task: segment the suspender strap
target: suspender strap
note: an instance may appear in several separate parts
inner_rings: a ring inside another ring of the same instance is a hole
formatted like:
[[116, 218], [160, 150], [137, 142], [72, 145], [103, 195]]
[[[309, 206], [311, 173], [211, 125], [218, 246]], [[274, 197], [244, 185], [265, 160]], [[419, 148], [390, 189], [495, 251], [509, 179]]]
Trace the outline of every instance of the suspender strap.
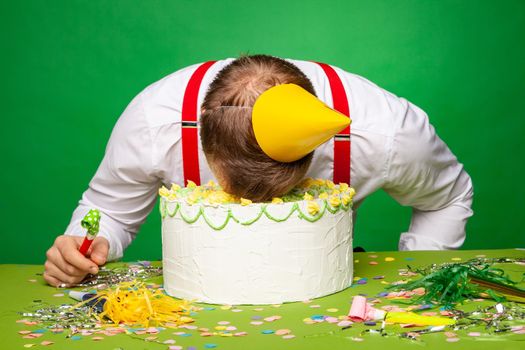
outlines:
[[200, 186], [199, 152], [198, 154], [198, 122], [197, 118], [198, 112], [198, 97], [200, 85], [205, 74], [208, 70], [216, 61], [208, 61], [199, 66], [192, 75], [187, 85], [184, 95], [182, 107], [182, 152], [183, 168], [184, 186], [190, 180]]
[[[334, 170], [333, 181], [336, 183], [344, 182], [350, 184], [350, 169], [351, 159], [350, 126], [349, 126], [334, 137]], [[330, 65], [318, 62], [314, 62], [321, 66], [328, 78], [332, 94], [333, 103], [334, 109], [344, 114], [349, 117], [350, 115], [348, 100], [344, 87], [340, 78], [336, 72]]]

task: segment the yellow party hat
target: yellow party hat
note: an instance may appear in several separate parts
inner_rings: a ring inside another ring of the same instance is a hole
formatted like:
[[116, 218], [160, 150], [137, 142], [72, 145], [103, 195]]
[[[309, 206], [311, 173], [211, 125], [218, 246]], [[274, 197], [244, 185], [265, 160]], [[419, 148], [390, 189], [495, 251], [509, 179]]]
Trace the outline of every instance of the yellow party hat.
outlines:
[[255, 102], [252, 113], [252, 123], [256, 139], [261, 148], [270, 158], [282, 162], [293, 162], [303, 157], [349, 125], [351, 121], [349, 117], [329, 107], [314, 95], [296, 84], [282, 84], [270, 88], [262, 93]]

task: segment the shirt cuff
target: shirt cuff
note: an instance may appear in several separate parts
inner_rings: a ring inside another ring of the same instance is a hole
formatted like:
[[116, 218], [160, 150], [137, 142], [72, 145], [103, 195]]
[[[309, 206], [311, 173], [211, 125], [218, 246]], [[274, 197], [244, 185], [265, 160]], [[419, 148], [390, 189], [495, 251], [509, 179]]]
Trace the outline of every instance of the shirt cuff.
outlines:
[[457, 247], [451, 246], [445, 246], [445, 244], [441, 242], [436, 241], [428, 237], [421, 234], [409, 232], [406, 232], [401, 234], [398, 247], [399, 251], [423, 250], [441, 250], [458, 249], [461, 243]]

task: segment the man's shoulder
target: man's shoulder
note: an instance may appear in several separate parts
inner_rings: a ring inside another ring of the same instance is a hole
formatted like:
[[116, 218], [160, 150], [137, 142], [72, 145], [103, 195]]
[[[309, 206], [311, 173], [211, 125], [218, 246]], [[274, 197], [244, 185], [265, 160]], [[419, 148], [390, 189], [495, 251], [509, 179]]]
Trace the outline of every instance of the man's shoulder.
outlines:
[[[395, 127], [399, 122], [406, 107], [405, 101], [393, 93], [381, 87], [376, 83], [361, 75], [349, 71], [336, 64], [325, 62], [332, 67], [339, 77], [344, 88], [348, 99], [350, 114], [352, 121], [352, 129], [364, 132], [383, 135], [388, 137], [391, 136]], [[331, 104], [332, 95], [328, 78], [321, 67], [314, 61], [287, 59], [292, 63], [296, 64], [308, 77], [313, 83], [319, 96], [326, 103]]]
[[[182, 107], [185, 90], [190, 79], [195, 72], [204, 62], [199, 62], [179, 69], [150, 84], [139, 93], [147, 120], [152, 128], [174, 123], [180, 123], [181, 119]], [[222, 59], [215, 62], [204, 76], [199, 93], [199, 103], [204, 97], [206, 88], [219, 70], [232, 59]]]

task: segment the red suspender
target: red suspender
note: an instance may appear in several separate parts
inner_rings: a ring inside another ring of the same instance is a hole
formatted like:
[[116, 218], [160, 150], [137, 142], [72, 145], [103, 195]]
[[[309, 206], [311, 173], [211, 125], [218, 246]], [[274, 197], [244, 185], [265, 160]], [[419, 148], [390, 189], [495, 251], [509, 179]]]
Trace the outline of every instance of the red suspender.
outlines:
[[182, 152], [183, 168], [184, 186], [190, 180], [200, 186], [200, 171], [199, 166], [197, 117], [198, 113], [197, 108], [199, 89], [203, 78], [207, 70], [217, 61], [208, 61], [199, 66], [192, 75], [187, 85], [184, 95], [182, 107]]
[[[350, 184], [350, 164], [351, 156], [350, 152], [351, 148], [350, 137], [350, 126], [349, 126], [334, 137], [334, 170], [333, 181], [336, 183], [344, 182]], [[332, 94], [333, 103], [334, 109], [350, 117], [350, 113], [347, 96], [340, 78], [333, 68], [330, 65], [318, 62], [314, 62], [321, 66], [328, 78]]]

